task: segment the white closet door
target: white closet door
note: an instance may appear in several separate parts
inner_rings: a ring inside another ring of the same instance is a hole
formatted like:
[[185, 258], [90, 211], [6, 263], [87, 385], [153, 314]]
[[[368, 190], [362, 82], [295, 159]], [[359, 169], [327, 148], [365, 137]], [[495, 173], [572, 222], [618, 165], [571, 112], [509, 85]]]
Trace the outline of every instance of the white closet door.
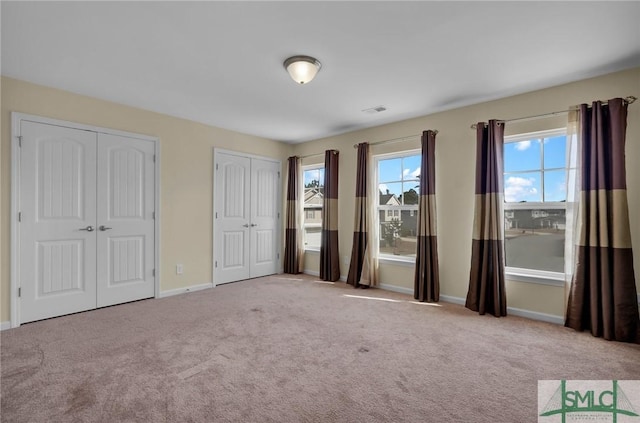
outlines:
[[251, 250], [250, 257], [250, 277], [258, 277], [277, 273], [279, 261], [278, 249], [278, 209], [280, 182], [279, 178], [280, 164], [275, 162], [257, 159], [251, 159], [251, 201], [250, 246]]
[[21, 288], [20, 315], [22, 323], [96, 308], [96, 234], [95, 227], [96, 205], [96, 133], [50, 125], [23, 121], [21, 125], [22, 145], [21, 150], [19, 202], [21, 212], [19, 282]]
[[98, 139], [97, 232], [97, 306], [101, 307], [146, 298], [154, 297], [154, 204], [155, 200], [154, 161], [155, 145], [153, 141], [143, 140], [113, 135], [99, 134]]
[[215, 208], [214, 214], [215, 224], [214, 241], [215, 257], [214, 264], [215, 284], [218, 284], [250, 278], [249, 248], [250, 218], [250, 170], [251, 162], [249, 158], [230, 154], [218, 153], [216, 157], [216, 162], [214, 174]]

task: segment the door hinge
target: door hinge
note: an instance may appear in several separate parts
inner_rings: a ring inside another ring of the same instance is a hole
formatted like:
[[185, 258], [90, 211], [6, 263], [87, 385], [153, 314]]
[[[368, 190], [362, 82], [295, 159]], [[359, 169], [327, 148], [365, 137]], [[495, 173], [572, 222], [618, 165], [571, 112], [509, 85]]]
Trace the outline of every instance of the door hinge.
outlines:
[[280, 253], [277, 253], [277, 258], [279, 261], [280, 257]]
[[22, 138], [24, 137], [20, 136], [17, 136], [19, 142], [19, 146], [21, 149], [22, 145]]
[[156, 216], [155, 212], [156, 211], [152, 212], [152, 219], [155, 220]]
[[218, 212], [215, 212], [215, 217], [217, 220], [218, 216]]
[[152, 269], [152, 276], [156, 277], [154, 276], [156, 276], [156, 272], [155, 269]]
[[220, 169], [219, 168], [219, 164], [217, 162], [216, 164], [216, 170]]
[[153, 157], [153, 161], [155, 164], [156, 160], [156, 156], [154, 153]]
[[18, 290], [18, 297], [21, 297], [21, 287], [19, 287]]
[[21, 212], [18, 212], [18, 222], [21, 222], [22, 218], [22, 216]]
[[219, 267], [218, 266], [218, 262], [216, 260], [215, 262], [215, 268]]
[[277, 216], [278, 220], [280, 218], [280, 214], [278, 211]]
[[278, 178], [280, 178], [280, 171], [276, 172], [278, 173]]

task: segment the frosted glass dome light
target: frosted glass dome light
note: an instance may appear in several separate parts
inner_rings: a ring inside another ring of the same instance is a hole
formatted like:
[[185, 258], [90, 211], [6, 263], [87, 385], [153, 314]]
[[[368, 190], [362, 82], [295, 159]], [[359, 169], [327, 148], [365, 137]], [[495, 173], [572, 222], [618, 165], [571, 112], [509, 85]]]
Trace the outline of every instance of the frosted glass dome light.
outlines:
[[321, 67], [321, 63], [313, 57], [300, 55], [291, 57], [285, 60], [283, 65], [293, 80], [300, 84], [306, 84], [313, 80]]

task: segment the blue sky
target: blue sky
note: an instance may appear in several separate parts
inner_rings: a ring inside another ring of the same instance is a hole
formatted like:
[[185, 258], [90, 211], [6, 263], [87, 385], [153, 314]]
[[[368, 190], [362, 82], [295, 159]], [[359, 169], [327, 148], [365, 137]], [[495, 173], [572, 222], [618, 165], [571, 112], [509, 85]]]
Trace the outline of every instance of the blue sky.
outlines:
[[418, 178], [420, 174], [421, 158], [420, 154], [401, 158], [381, 160], [378, 163], [378, 174], [379, 188], [384, 194], [388, 188], [388, 191], [399, 196], [404, 192], [416, 187], [418, 184]]
[[324, 168], [320, 168], [322, 169], [316, 169], [306, 170], [303, 172], [304, 178], [304, 184], [305, 186], [314, 180], [318, 180], [321, 186], [323, 185], [324, 179]]
[[[543, 201], [542, 195], [544, 190], [544, 201], [561, 201], [566, 200], [565, 169], [557, 169], [566, 167], [566, 136], [556, 136], [541, 140], [537, 139], [511, 143], [506, 143], [504, 147], [504, 154], [505, 176], [504, 182], [505, 202], [519, 202], [523, 201], [534, 202]], [[544, 173], [540, 170], [543, 165]]]

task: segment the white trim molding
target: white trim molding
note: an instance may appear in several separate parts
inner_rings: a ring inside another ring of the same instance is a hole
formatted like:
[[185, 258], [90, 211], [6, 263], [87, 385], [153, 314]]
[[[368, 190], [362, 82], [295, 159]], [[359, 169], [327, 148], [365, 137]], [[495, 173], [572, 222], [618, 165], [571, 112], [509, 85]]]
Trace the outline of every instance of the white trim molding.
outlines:
[[383, 290], [405, 294], [413, 296], [414, 292], [413, 289], [409, 288], [392, 285], [384, 284], [380, 284], [379, 288]]
[[[564, 324], [564, 317], [544, 313], [527, 310], [511, 307], [507, 307], [507, 311], [508, 315], [518, 316], [534, 320], [542, 321], [561, 325]], [[413, 289], [391, 285], [381, 284], [379, 288], [395, 292], [413, 295]], [[441, 301], [464, 306], [466, 301], [465, 298], [445, 295], [440, 295], [440, 299]]]
[[0, 331], [3, 331], [11, 328], [11, 322], [9, 321], [5, 321], [0, 323]]
[[173, 289], [169, 290], [161, 291], [158, 298], [164, 298], [168, 297], [182, 294], [190, 292], [198, 291], [206, 289], [213, 288], [214, 284], [210, 282], [201, 284], [193, 285], [186, 287]]
[[[564, 319], [562, 316], [558, 316], [545, 313], [538, 312], [527, 310], [511, 307], [507, 307], [507, 311], [508, 315], [518, 316], [534, 320], [542, 321], [561, 325], [564, 324]], [[466, 300], [464, 298], [444, 295], [440, 295], [440, 298], [442, 301], [460, 305], [465, 305]]]

